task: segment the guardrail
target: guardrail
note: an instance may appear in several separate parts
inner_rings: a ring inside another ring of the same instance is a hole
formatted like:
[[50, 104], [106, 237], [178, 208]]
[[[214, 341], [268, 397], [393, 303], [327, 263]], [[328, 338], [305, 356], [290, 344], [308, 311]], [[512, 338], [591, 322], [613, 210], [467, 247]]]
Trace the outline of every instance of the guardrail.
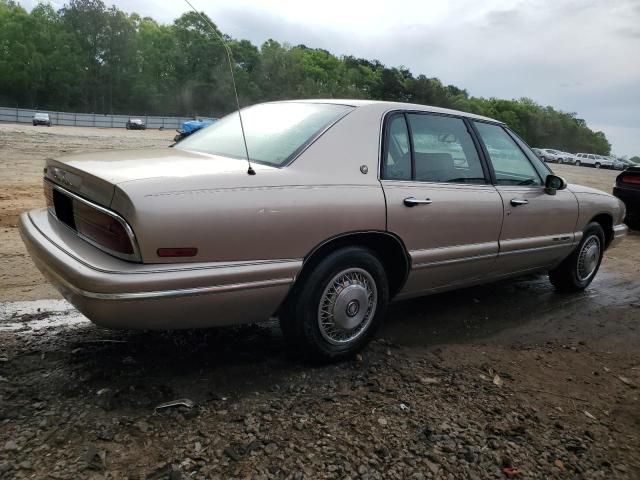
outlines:
[[35, 113], [48, 113], [52, 124], [57, 125], [90, 127], [105, 128], [125, 128], [126, 122], [131, 118], [141, 118], [145, 123], [147, 128], [152, 129], [158, 129], [162, 128], [175, 129], [179, 128], [181, 123], [193, 119], [192, 117], [153, 116], [145, 115], [123, 115], [91, 114], [67, 112], [61, 112], [46, 110], [25, 109], [6, 107], [0, 107], [0, 122], [25, 123], [31, 123]]

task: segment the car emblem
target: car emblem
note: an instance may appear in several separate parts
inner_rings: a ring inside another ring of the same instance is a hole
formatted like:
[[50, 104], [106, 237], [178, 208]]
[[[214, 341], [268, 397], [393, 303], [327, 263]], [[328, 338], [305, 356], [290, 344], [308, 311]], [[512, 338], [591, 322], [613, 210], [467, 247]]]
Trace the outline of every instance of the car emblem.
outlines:
[[72, 187], [74, 186], [73, 182], [69, 179], [67, 178], [67, 174], [66, 172], [62, 170], [57, 168], [53, 168], [52, 170], [54, 179], [63, 184], [67, 186], [71, 186]]

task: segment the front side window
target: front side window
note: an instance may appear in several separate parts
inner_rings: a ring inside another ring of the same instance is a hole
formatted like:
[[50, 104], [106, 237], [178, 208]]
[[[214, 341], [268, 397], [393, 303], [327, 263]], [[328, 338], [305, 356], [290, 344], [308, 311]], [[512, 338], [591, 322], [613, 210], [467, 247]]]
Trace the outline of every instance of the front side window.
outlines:
[[541, 177], [527, 157], [515, 142], [500, 125], [491, 124], [479, 122], [474, 123], [485, 145], [495, 172], [496, 182], [499, 185], [513, 185], [536, 186], [542, 185]]
[[510, 135], [529, 159], [540, 176], [544, 179], [551, 173], [553, 173], [550, 167], [544, 162], [539, 159], [539, 158], [532, 150], [516, 133], [509, 129], [507, 129]]
[[[351, 111], [353, 107], [344, 105], [296, 102], [278, 102], [256, 105], [242, 110], [242, 118], [250, 160], [254, 162], [275, 166], [282, 166], [286, 164], [328, 127]], [[246, 157], [238, 113], [235, 112], [179, 142], [175, 148], [195, 151], [241, 159]]]

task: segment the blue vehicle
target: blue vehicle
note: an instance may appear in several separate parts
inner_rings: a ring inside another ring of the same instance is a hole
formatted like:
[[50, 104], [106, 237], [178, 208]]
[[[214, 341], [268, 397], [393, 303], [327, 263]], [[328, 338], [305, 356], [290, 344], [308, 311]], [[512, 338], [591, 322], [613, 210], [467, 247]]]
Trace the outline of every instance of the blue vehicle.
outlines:
[[197, 131], [202, 129], [214, 123], [218, 119], [199, 119], [195, 120], [186, 121], [181, 124], [181, 128], [176, 130], [179, 133], [174, 137], [174, 141], [177, 142], [189, 136]]

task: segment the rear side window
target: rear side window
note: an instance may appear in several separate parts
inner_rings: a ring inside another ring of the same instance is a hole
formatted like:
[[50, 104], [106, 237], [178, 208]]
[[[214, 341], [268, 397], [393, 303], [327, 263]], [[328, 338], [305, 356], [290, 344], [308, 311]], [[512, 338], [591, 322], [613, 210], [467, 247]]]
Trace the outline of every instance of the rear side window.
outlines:
[[395, 115], [390, 120], [388, 126], [388, 132], [386, 142], [387, 147], [384, 162], [384, 171], [386, 179], [399, 180], [411, 180], [412, 176], [411, 157], [410, 143], [408, 129], [404, 115]]
[[542, 185], [541, 177], [533, 166], [531, 162], [516, 143], [500, 125], [490, 124], [479, 122], [475, 122], [476, 127], [485, 145], [495, 172], [496, 182], [499, 185], [520, 185], [537, 186]]
[[409, 114], [408, 118], [414, 147], [415, 175], [415, 181], [462, 183], [486, 183], [480, 159], [472, 139], [463, 120], [458, 118], [426, 114]]
[[[347, 105], [294, 102], [257, 104], [242, 110], [242, 120], [248, 149], [251, 161], [279, 167], [285, 165], [324, 131], [328, 127], [354, 109]], [[195, 151], [241, 159], [246, 157], [238, 113], [234, 112], [209, 126], [181, 141], [175, 148]]]
[[394, 180], [413, 180], [423, 182], [466, 183], [482, 184], [486, 183], [484, 172], [475, 146], [464, 121], [458, 118], [439, 115], [417, 113], [395, 114], [388, 122], [387, 127], [386, 147], [383, 168], [383, 179]]

